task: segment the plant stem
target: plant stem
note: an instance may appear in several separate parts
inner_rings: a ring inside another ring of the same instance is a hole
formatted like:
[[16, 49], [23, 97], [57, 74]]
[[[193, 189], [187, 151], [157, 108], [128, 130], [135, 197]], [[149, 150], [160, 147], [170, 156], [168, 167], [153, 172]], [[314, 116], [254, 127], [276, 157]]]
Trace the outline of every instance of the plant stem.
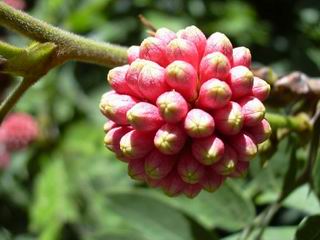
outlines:
[[18, 54], [20, 54], [24, 52], [25, 50], [22, 48], [17, 47], [9, 44], [2, 41], [0, 41], [0, 54], [1, 56], [6, 58], [10, 58]]
[[12, 108], [25, 92], [31, 87], [33, 83], [37, 81], [37, 79], [31, 78], [24, 78], [23, 80], [19, 82], [15, 88], [11, 92], [9, 96], [1, 103], [0, 108], [0, 123], [2, 122], [6, 115]]
[[74, 60], [108, 66], [116, 66], [125, 64], [127, 61], [127, 54], [126, 49], [127, 48], [112, 44], [94, 41], [71, 33], [50, 25], [27, 14], [17, 10], [0, 1], [0, 24], [8, 28], [16, 31], [30, 38], [42, 43], [45, 42], [54, 42], [57, 46], [57, 57], [60, 63], [69, 60]]

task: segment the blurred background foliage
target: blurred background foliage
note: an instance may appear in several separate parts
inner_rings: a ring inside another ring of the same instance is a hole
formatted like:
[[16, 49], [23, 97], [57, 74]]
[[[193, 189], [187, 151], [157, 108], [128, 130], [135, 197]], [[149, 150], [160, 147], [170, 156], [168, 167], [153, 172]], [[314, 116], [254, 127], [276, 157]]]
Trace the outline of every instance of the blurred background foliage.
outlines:
[[[293, 156], [300, 165], [306, 160], [307, 147], [301, 147], [296, 151], [294, 146], [297, 136], [292, 136], [278, 146], [278, 150], [268, 162], [267, 167], [261, 167], [258, 160], [253, 163], [247, 178], [243, 180], [229, 181], [214, 194], [202, 193], [192, 200], [182, 197], [170, 199], [157, 190], [147, 189], [128, 178], [125, 165], [117, 160], [103, 145], [103, 124], [105, 120], [99, 112], [98, 107], [100, 96], [108, 90], [106, 76], [108, 69], [81, 63], [70, 63], [52, 71], [29, 91], [18, 104], [15, 110], [31, 113], [38, 119], [41, 127], [41, 137], [34, 145], [25, 151], [14, 154], [9, 167], [0, 173], [0, 240], [53, 240], [57, 239], [110, 240], [192, 240], [237, 239], [240, 230], [253, 221], [257, 214], [276, 199], [283, 186], [283, 181]], [[244, 45], [251, 49], [255, 65], [270, 65], [279, 76], [297, 69], [313, 76], [320, 76], [320, 2], [316, 0], [219, 0], [160, 0], [37, 0], [26, 2], [26, 11], [32, 15], [68, 30], [101, 41], [108, 41], [126, 46], [138, 45], [146, 35], [146, 31], [138, 19], [138, 14], [142, 14], [157, 27], [163, 26], [176, 30], [192, 24], [196, 25], [208, 35], [218, 30], [230, 37], [235, 46]], [[303, 217], [320, 214], [319, 201], [315, 193], [306, 185], [297, 189], [286, 201], [265, 232], [263, 240], [292, 240], [298, 226]], [[29, 42], [25, 39], [1, 29], [1, 38], [23, 47]]]

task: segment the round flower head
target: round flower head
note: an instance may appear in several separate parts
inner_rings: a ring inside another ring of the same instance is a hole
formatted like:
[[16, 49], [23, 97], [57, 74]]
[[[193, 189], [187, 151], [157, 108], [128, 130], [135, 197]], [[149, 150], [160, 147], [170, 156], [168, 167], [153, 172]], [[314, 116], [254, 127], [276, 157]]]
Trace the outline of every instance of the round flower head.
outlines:
[[247, 174], [249, 167], [249, 162], [247, 161], [238, 161], [236, 165], [236, 167], [235, 171], [230, 174], [231, 177], [236, 178], [240, 178], [245, 177], [246, 173]]
[[199, 93], [199, 97], [197, 101], [197, 105], [203, 108], [208, 109], [215, 109], [223, 107], [228, 103], [231, 98], [232, 94], [231, 90], [227, 83], [224, 82], [217, 79], [210, 79], [201, 86]]
[[135, 59], [130, 65], [126, 75], [126, 81], [128, 86], [134, 94], [136, 96], [143, 98], [143, 96], [141, 92], [140, 91], [138, 83], [140, 73], [145, 66], [148, 65], [159, 66], [159, 65], [153, 62], [143, 59]]
[[124, 66], [117, 67], [110, 70], [107, 77], [107, 80], [109, 84], [116, 92], [120, 94], [135, 95], [133, 91], [130, 89], [126, 80], [126, 75], [128, 71], [129, 67], [129, 65], [122, 65]]
[[182, 126], [181, 125], [171, 124], [164, 124], [157, 132], [154, 138], [154, 144], [157, 149], [164, 154], [171, 155], [179, 153], [184, 146], [185, 142], [186, 142], [187, 136]]
[[251, 54], [249, 49], [245, 47], [238, 47], [233, 49], [233, 66], [244, 66], [248, 68], [250, 68], [251, 64]]
[[138, 130], [145, 131], [154, 131], [158, 129], [163, 124], [163, 120], [161, 116], [157, 107], [149, 103], [145, 102], [140, 102], [135, 105], [128, 111], [126, 115], [128, 123], [130, 123], [132, 127]]
[[159, 96], [156, 103], [160, 112], [161, 115], [166, 122], [171, 123], [175, 123], [179, 122], [184, 119], [188, 111], [188, 104], [184, 98], [179, 93], [174, 91], [169, 91], [171, 92], [166, 92]]
[[213, 133], [215, 125], [215, 124], [214, 120], [212, 116], [206, 112], [200, 109], [191, 109], [193, 110], [189, 111], [185, 119], [184, 123], [184, 127], [188, 135], [194, 138], [200, 138], [209, 136]]
[[167, 64], [166, 49], [166, 45], [164, 42], [157, 38], [153, 37], [148, 37], [141, 43], [140, 47], [139, 58], [149, 60], [159, 64], [159, 65], [164, 66]]
[[254, 77], [252, 72], [247, 68], [243, 66], [235, 66], [237, 67], [233, 67], [230, 71], [229, 77], [227, 78], [227, 82], [229, 85], [232, 91], [232, 95], [233, 99], [238, 99], [236, 98], [242, 97], [251, 93], [252, 88], [253, 84], [253, 79]]
[[161, 185], [162, 188], [165, 194], [172, 197], [172, 196], [176, 196], [182, 193], [185, 186], [185, 182], [182, 181], [182, 180], [176, 171], [172, 171], [169, 175], [162, 180]]
[[261, 101], [264, 101], [269, 95], [271, 88], [270, 90], [270, 85], [265, 81], [264, 80], [257, 77], [254, 77], [253, 84], [251, 92], [252, 95], [257, 98]]
[[134, 61], [139, 58], [140, 51], [140, 47], [138, 46], [132, 46], [130, 47], [129, 47], [127, 51], [128, 57], [128, 63], [130, 64]]
[[258, 99], [254, 97], [245, 97], [239, 101], [239, 103], [242, 108], [242, 112], [244, 119], [244, 125], [247, 126], [253, 126], [258, 124], [264, 118], [265, 112], [265, 108], [261, 101]]
[[223, 158], [211, 167], [219, 174], [224, 176], [227, 175], [228, 175], [235, 171], [237, 163], [237, 154], [230, 146], [226, 145], [224, 147], [224, 153]]
[[145, 182], [149, 187], [160, 188], [169, 196], [176, 196], [182, 194], [190, 198], [196, 197], [203, 189], [212, 193], [221, 186], [225, 179], [241, 177], [247, 172], [250, 162], [257, 154], [257, 145], [267, 139], [271, 133], [270, 125], [264, 117], [265, 108], [261, 101], [266, 99], [270, 91], [270, 86], [263, 80], [254, 76], [250, 70], [251, 60], [250, 50], [244, 47], [233, 47], [229, 39], [224, 34], [217, 32], [207, 38], [196, 26], [190, 26], [175, 33], [167, 28], [161, 28], [144, 40], [139, 47], [133, 46], [128, 49], [128, 65], [117, 67], [111, 70], [108, 75], [108, 82], [113, 90], [103, 95], [100, 106], [102, 113], [110, 120], [104, 125], [105, 137], [105, 144], [121, 160], [128, 163], [128, 173], [134, 179]]
[[169, 174], [169, 173], [173, 168], [174, 165], [176, 161], [176, 157], [174, 156], [166, 155], [162, 153], [157, 150], [153, 150], [145, 159], [145, 171], [148, 176], [149, 177], [153, 179], [162, 179]]
[[217, 130], [223, 134], [228, 135], [233, 135], [238, 133], [241, 131], [243, 124], [243, 116], [241, 107], [238, 103], [234, 102], [229, 102], [225, 107], [218, 109], [213, 112], [213, 116], [215, 120]]
[[118, 125], [116, 123], [110, 120], [107, 120], [103, 127], [104, 132], [107, 133], [113, 128], [114, 128]]
[[198, 51], [198, 55], [201, 57], [202, 57], [206, 46], [206, 38], [202, 31], [195, 26], [189, 26], [184, 29], [177, 32], [178, 39], [179, 38], [184, 39], [189, 41], [193, 43], [196, 47]]
[[200, 184], [202, 185], [203, 189], [209, 192], [213, 192], [217, 190], [220, 187], [224, 180], [224, 177], [220, 175], [219, 175], [211, 168], [207, 168], [204, 177], [201, 179]]
[[239, 134], [230, 137], [229, 142], [231, 146], [235, 149], [238, 155], [238, 160], [241, 161], [249, 161], [255, 157], [257, 153], [257, 147], [253, 139], [248, 135], [243, 133], [239, 133]]
[[197, 96], [197, 84], [198, 78], [197, 73], [193, 66], [190, 64], [186, 62], [182, 61], [174, 61], [166, 67], [166, 80], [169, 86], [174, 89], [182, 95], [185, 99], [189, 101], [193, 101]]
[[167, 57], [170, 63], [176, 60], [179, 60], [184, 61], [189, 63], [196, 69], [198, 69], [199, 59], [199, 55], [196, 46], [191, 42], [187, 40], [183, 39], [174, 39], [167, 45], [166, 50]]
[[219, 52], [223, 54], [228, 58], [231, 63], [232, 61], [233, 48], [230, 41], [226, 36], [225, 34], [218, 32], [214, 33], [207, 39], [207, 42], [205, 50], [205, 54], [213, 53], [214, 52]]
[[186, 152], [182, 154], [179, 160], [177, 167], [178, 172], [183, 181], [187, 183], [193, 184], [197, 183], [201, 180], [205, 173], [205, 169], [204, 165], [201, 164], [195, 159], [190, 151], [186, 151]]
[[156, 31], [155, 35], [155, 39], [156, 38], [160, 40], [166, 45], [172, 40], [176, 38], [176, 34], [174, 32], [167, 28], [160, 28]]
[[144, 159], [131, 159], [128, 164], [128, 174], [132, 179], [140, 181], [144, 181], [146, 176], [145, 174], [144, 167]]
[[246, 128], [246, 130], [250, 135], [255, 142], [255, 143], [259, 144], [267, 140], [270, 136], [272, 132], [271, 126], [270, 126], [269, 122], [265, 119], [263, 119], [263, 120], [256, 124], [256, 125], [249, 127]]
[[152, 142], [154, 135], [152, 132], [144, 132], [136, 130], [131, 130], [131, 131], [127, 133], [121, 138], [120, 143], [120, 149], [122, 153], [125, 157], [130, 159], [139, 158], [145, 157], [153, 148], [153, 142]]
[[116, 123], [120, 125], [125, 124], [123, 125], [128, 124], [127, 117], [127, 112], [137, 103], [137, 99], [128, 95], [122, 95], [115, 93], [110, 93], [112, 94], [106, 93], [108, 94], [103, 95], [100, 102], [100, 111], [108, 118]]
[[122, 157], [123, 155], [120, 149], [120, 140], [126, 133], [130, 131], [130, 128], [129, 128], [125, 126], [123, 127], [117, 127], [113, 128], [110, 130], [108, 132], [105, 136], [104, 141], [105, 147], [117, 154], [117, 156]]
[[202, 188], [201, 184], [186, 184], [183, 190], [183, 194], [189, 198], [194, 198], [200, 193]]
[[205, 82], [210, 79], [215, 78], [221, 80], [226, 80], [229, 74], [230, 69], [231, 67], [229, 61], [226, 56], [219, 52], [214, 52], [203, 57], [200, 63], [199, 70], [200, 78], [200, 82], [201, 84]]
[[192, 145], [192, 151], [193, 155], [198, 161], [204, 165], [211, 165], [221, 159], [224, 153], [224, 144], [222, 140], [217, 137], [213, 136], [209, 137], [195, 140]]
[[148, 100], [152, 102], [155, 102], [158, 97], [159, 96], [164, 92], [168, 90], [168, 86], [165, 79], [165, 69], [158, 65], [152, 64], [147, 64], [142, 69], [138, 78], [138, 84], [139, 90], [143, 97]]

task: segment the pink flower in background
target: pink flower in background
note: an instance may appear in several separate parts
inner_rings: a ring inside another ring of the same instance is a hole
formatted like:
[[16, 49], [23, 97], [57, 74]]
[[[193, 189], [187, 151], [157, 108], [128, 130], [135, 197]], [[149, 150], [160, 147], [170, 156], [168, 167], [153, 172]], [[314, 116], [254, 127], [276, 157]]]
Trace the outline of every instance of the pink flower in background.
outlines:
[[5, 3], [19, 10], [24, 10], [26, 7], [26, 2], [23, 0], [4, 0]]
[[190, 26], [175, 33], [167, 28], [160, 28], [153, 37], [148, 37], [138, 46], [133, 46], [128, 49], [128, 64], [110, 70], [107, 79], [113, 90], [104, 94], [100, 103], [100, 110], [109, 119], [103, 128], [106, 133], [105, 143], [107, 148], [115, 153], [120, 160], [128, 163], [128, 173], [133, 179], [146, 182], [150, 187], [160, 187], [169, 197], [183, 194], [192, 199], [203, 190], [211, 192], [219, 188], [228, 177], [243, 177], [249, 166], [249, 161], [257, 155], [257, 144], [267, 140], [271, 133], [271, 128], [264, 116], [265, 108], [262, 102], [269, 95], [270, 87], [264, 80], [255, 77], [250, 70], [251, 56], [249, 49], [242, 47], [233, 48], [229, 39], [222, 33], [213, 33], [208, 39], [196, 26]]
[[0, 126], [0, 143], [10, 152], [21, 150], [25, 148], [38, 137], [38, 125], [33, 117], [25, 113], [12, 113], [7, 116], [4, 120]]

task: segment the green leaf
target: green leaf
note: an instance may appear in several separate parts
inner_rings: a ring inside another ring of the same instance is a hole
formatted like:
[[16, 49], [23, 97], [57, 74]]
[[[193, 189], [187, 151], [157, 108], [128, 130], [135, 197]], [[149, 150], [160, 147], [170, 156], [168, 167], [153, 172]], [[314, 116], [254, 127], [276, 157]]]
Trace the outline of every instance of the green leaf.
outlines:
[[129, 224], [148, 240], [192, 240], [190, 227], [187, 220], [183, 216], [183, 215], [168, 205], [161, 202], [156, 199], [136, 193], [128, 192], [121, 193], [110, 193], [107, 200], [110, 200], [110, 205], [113, 210], [126, 219]]
[[194, 199], [189, 199], [183, 196], [174, 198], [170, 198], [159, 192], [151, 192], [150, 190], [146, 193], [171, 205], [182, 211], [201, 225], [207, 229], [211, 229], [217, 227], [228, 230], [238, 230], [251, 223], [255, 215], [254, 207], [251, 201], [243, 196], [240, 189], [238, 189], [231, 181], [227, 181], [220, 189], [214, 193], [202, 192]]
[[[309, 185], [306, 184], [297, 189], [287, 197], [283, 203], [283, 205], [286, 207], [298, 210], [303, 212], [307, 214], [315, 214], [320, 213], [320, 206], [316, 196], [310, 189]], [[256, 200], [257, 204], [268, 204], [273, 202], [277, 200], [278, 194], [274, 192], [266, 192], [266, 193], [259, 196], [258, 196]]]
[[265, 167], [261, 168], [259, 161], [253, 161], [250, 166], [250, 174], [253, 178], [248, 184], [244, 190], [246, 195], [250, 197], [253, 197], [262, 192], [270, 192], [279, 194], [281, 190], [282, 183], [287, 171], [289, 166], [288, 149], [289, 143], [287, 138], [279, 143], [277, 151], [275, 153], [268, 162], [268, 163]]
[[[295, 229], [297, 228], [293, 227], [267, 227], [263, 235], [263, 240], [292, 240], [294, 235]], [[238, 240], [241, 234], [242, 233], [237, 233], [239, 234], [234, 234], [230, 236], [224, 238], [221, 240]], [[255, 240], [254, 238], [256, 234], [259, 231], [254, 231], [250, 238], [245, 240]]]
[[295, 234], [295, 240], [316, 240], [320, 239], [320, 227], [319, 229], [320, 223], [320, 215], [315, 215], [308, 217], [304, 218], [300, 224], [299, 225], [297, 230]]
[[59, 159], [50, 159], [51, 163], [47, 164], [37, 179], [35, 189], [35, 200], [31, 207], [31, 228], [40, 234], [39, 240], [52, 240], [59, 239], [60, 232], [64, 224], [72, 222], [77, 218], [77, 211], [71, 195], [71, 188], [66, 170], [65, 169], [63, 161]]

